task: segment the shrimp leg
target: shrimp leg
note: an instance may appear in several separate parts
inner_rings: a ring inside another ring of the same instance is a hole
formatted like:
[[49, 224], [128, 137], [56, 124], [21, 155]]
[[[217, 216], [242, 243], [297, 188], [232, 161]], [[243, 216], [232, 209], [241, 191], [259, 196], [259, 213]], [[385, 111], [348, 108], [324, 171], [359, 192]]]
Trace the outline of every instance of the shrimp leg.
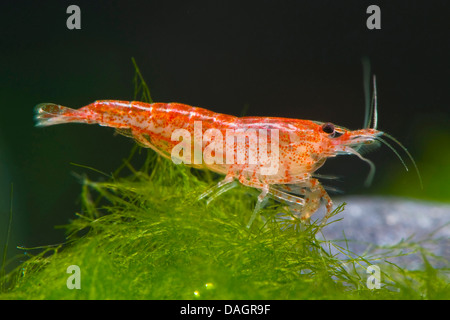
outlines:
[[224, 193], [237, 186], [237, 182], [234, 179], [233, 175], [228, 174], [223, 180], [219, 182], [214, 186], [210, 188], [200, 195], [197, 199], [197, 200], [201, 200], [207, 197], [209, 197], [207, 200], [207, 204], [208, 204], [220, 195]]
[[267, 194], [268, 196], [268, 187], [265, 187], [262, 191], [259, 196], [251, 217], [246, 227], [247, 227], [248, 230], [251, 226], [258, 213], [262, 210], [266, 203], [268, 199]]
[[326, 202], [326, 208], [327, 212], [321, 224], [325, 224], [331, 213], [333, 204], [331, 199], [328, 194], [324, 188], [317, 179], [311, 177], [304, 185], [310, 190], [306, 190], [305, 195], [305, 204], [300, 217], [301, 220], [305, 220], [309, 219], [312, 214], [320, 207], [320, 202], [323, 198]]
[[[300, 214], [300, 219], [304, 221], [308, 220], [313, 213], [319, 208], [322, 199], [326, 201], [326, 206], [327, 212], [321, 224], [325, 224], [331, 213], [332, 206], [332, 202], [324, 187], [319, 182], [316, 178], [311, 178], [295, 185], [296, 186], [283, 186], [283, 185], [271, 187], [270, 190], [271, 195], [278, 200], [294, 206], [300, 206], [303, 208], [298, 211], [295, 207], [292, 209]], [[295, 191], [296, 194], [304, 196], [304, 199], [298, 196], [284, 192], [283, 189], [291, 191]]]
[[251, 217], [246, 227], [249, 229], [251, 226], [257, 215], [263, 208], [267, 202], [269, 193], [269, 184], [265, 184], [261, 182], [254, 176], [249, 178], [245, 175], [249, 173], [243, 170], [239, 176], [239, 182], [244, 185], [250, 187], [262, 190], [258, 197], [258, 199], [254, 209]]

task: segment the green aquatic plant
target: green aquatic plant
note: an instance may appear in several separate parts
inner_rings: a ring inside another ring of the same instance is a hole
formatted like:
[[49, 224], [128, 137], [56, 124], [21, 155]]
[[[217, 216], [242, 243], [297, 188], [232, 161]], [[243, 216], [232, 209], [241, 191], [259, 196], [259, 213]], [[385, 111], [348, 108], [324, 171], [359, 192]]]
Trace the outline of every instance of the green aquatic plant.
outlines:
[[[82, 188], [81, 194], [82, 206], [74, 218], [65, 226], [67, 241], [63, 244], [38, 248], [23, 248], [28, 259], [1, 279], [3, 289], [0, 298], [5, 299], [357, 299], [422, 299], [449, 298], [448, 282], [443, 271], [434, 268], [426, 262], [428, 252], [424, 251], [425, 270], [405, 270], [389, 262], [389, 256], [357, 256], [337, 241], [319, 240], [317, 236], [325, 226], [314, 220], [307, 225], [292, 217], [290, 211], [273, 201], [262, 211], [261, 219], [255, 219], [250, 229], [246, 227], [254, 208], [257, 196], [253, 189], [241, 186], [209, 202], [196, 200], [218, 177], [212, 174], [172, 163], [150, 150], [144, 155], [136, 145], [130, 155], [114, 173], [105, 175], [105, 181], [93, 181], [87, 177], [91, 170], [100, 171], [78, 164], [86, 172], [79, 176]], [[382, 267], [380, 289], [368, 289], [366, 268], [374, 263]], [[151, 102], [150, 93], [136, 65], [135, 97]], [[70, 266], [79, 266], [79, 289], [71, 289]], [[335, 220], [328, 223], [339, 223], [339, 214], [346, 208], [343, 202], [332, 212]], [[135, 158], [146, 158], [138, 168], [132, 164]], [[332, 254], [332, 249], [337, 250], [340, 254]]]

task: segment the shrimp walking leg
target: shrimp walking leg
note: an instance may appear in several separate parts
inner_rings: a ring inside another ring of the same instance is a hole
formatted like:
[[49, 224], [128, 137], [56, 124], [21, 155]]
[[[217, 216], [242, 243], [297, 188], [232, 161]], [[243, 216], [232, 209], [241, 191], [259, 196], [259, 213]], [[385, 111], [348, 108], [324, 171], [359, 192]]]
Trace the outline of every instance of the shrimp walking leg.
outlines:
[[237, 184], [237, 183], [232, 175], [227, 175], [225, 178], [214, 186], [210, 188], [200, 195], [197, 200], [201, 200], [208, 197], [207, 201], [207, 205], [208, 204], [220, 195], [228, 191], [238, 185]]
[[207, 200], [207, 204], [208, 204], [216, 198], [220, 196], [222, 194], [238, 186], [238, 182], [235, 180], [231, 181], [233, 182], [228, 182], [225, 184], [220, 186], [214, 194]]
[[319, 208], [321, 200], [324, 199], [326, 202], [326, 208], [327, 212], [323, 220], [322, 219], [322, 224], [325, 224], [331, 213], [332, 209], [332, 201], [322, 185], [321, 185], [317, 179], [312, 178], [305, 184], [308, 188], [305, 193], [305, 203], [300, 218], [302, 220], [308, 220], [313, 213]]
[[269, 185], [261, 182], [254, 176], [252, 177], [247, 176], [248, 172], [242, 171], [240, 174], [238, 179], [240, 183], [248, 187], [256, 188], [261, 190], [261, 193], [259, 194], [257, 202], [250, 219], [246, 227], [250, 228], [253, 222], [257, 215], [262, 209], [266, 203], [268, 199], [269, 191]]
[[251, 217], [246, 227], [249, 229], [251, 226], [258, 213], [260, 212], [265, 205], [268, 199], [267, 195], [268, 193], [268, 188], [264, 188], [263, 190], [258, 197], [258, 199], [256, 205], [254, 209]]
[[289, 205], [300, 206], [304, 206], [304, 199], [298, 196], [291, 194], [289, 194], [285, 192], [274, 187], [271, 187], [269, 190], [271, 196], [277, 200], [285, 203]]
[[[331, 199], [323, 187], [317, 179], [312, 178], [293, 186], [272, 186], [270, 189], [270, 194], [279, 201], [283, 202], [289, 205], [294, 212], [299, 215], [301, 220], [305, 221], [309, 219], [312, 214], [318, 210], [322, 199], [326, 201], [326, 208], [327, 212], [322, 223], [323, 225], [328, 219], [332, 209], [332, 203]], [[288, 193], [279, 188], [292, 191], [299, 195], [301, 195], [305, 198], [292, 194]]]

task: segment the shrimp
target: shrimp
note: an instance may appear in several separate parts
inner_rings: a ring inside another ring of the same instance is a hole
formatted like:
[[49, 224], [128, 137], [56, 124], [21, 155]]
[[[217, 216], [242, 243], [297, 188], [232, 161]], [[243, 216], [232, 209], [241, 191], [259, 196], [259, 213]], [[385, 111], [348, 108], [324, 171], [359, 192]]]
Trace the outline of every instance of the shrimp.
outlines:
[[[184, 161], [193, 167], [207, 169], [225, 176], [224, 179], [201, 195], [199, 199], [210, 197], [209, 201], [238, 184], [258, 189], [260, 193], [251, 218], [247, 226], [250, 227], [257, 214], [263, 207], [266, 201], [270, 197], [293, 208], [294, 213], [303, 221], [309, 220], [312, 214], [317, 211], [322, 200], [326, 203], [326, 213], [323, 224], [332, 213], [333, 201], [315, 175], [315, 171], [325, 163], [326, 159], [341, 155], [355, 155], [370, 165], [369, 181], [373, 177], [375, 166], [371, 161], [363, 157], [359, 151], [364, 146], [378, 141], [388, 146], [403, 161], [395, 150], [382, 136], [389, 138], [400, 146], [406, 152], [417, 168], [410, 154], [399, 142], [389, 135], [377, 129], [376, 86], [370, 114], [371, 120], [366, 122], [366, 128], [353, 131], [331, 123], [306, 120], [272, 117], [239, 117], [217, 113], [201, 108], [178, 103], [148, 103], [132, 101], [100, 100], [78, 109], [73, 109], [51, 103], [43, 103], [36, 106], [36, 114], [37, 126], [47, 126], [65, 123], [79, 123], [96, 124], [114, 128], [121, 134], [134, 139], [141, 146], [152, 149], [164, 157], [174, 160], [173, 151], [179, 143], [179, 139], [173, 139], [173, 134], [178, 128], [193, 135], [200, 134], [205, 135], [208, 130], [215, 130], [214, 136], [225, 136], [229, 131], [244, 133], [265, 131], [271, 133], [267, 143], [277, 142], [277, 146], [271, 144], [270, 153], [274, 153], [277, 147], [278, 156], [275, 172], [264, 174], [260, 169], [268, 164], [261, 161], [250, 163], [251, 139], [245, 140], [245, 150], [241, 150], [235, 143], [224, 149], [216, 148], [215, 159], [225, 159], [228, 152], [244, 152], [244, 160], [239, 163], [220, 161], [206, 161], [204, 153], [208, 147], [208, 139], [199, 140], [204, 162]], [[195, 125], [200, 123], [201, 127], [199, 132]], [[258, 151], [262, 145], [257, 145], [254, 149]]]

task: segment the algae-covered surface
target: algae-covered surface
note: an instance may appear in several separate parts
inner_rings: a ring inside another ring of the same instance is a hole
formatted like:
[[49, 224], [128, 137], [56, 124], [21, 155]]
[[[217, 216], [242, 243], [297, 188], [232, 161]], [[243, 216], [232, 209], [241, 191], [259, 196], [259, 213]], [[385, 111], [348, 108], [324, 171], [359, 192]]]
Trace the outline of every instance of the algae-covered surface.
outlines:
[[[194, 200], [207, 187], [207, 183], [191, 173], [189, 169], [177, 166], [150, 153], [145, 167], [128, 177], [96, 182], [85, 179], [83, 185], [83, 208], [66, 227], [68, 236], [66, 244], [39, 250], [26, 250], [27, 260], [4, 279], [6, 288], [0, 297], [4, 299], [356, 299], [449, 299], [447, 269], [433, 267], [428, 261], [426, 248], [422, 250], [423, 265], [419, 268], [410, 270], [389, 262], [391, 258], [408, 252], [408, 242], [399, 244], [397, 250], [392, 245], [389, 255], [355, 255], [344, 243], [316, 237], [323, 229], [314, 222], [308, 225], [288, 219], [280, 219], [280, 214], [289, 214], [273, 202], [263, 213], [264, 219], [257, 219], [249, 230], [246, 226], [256, 200], [252, 190], [242, 187], [231, 191], [209, 203]], [[380, 289], [368, 289], [366, 267], [375, 264], [381, 268]], [[67, 282], [72, 273], [67, 273], [68, 266], [78, 265], [80, 272], [80, 289], [69, 289]], [[346, 212], [343, 203], [336, 211], [335, 219]], [[417, 253], [417, 242], [410, 246]], [[342, 221], [334, 220], [336, 225]]]

